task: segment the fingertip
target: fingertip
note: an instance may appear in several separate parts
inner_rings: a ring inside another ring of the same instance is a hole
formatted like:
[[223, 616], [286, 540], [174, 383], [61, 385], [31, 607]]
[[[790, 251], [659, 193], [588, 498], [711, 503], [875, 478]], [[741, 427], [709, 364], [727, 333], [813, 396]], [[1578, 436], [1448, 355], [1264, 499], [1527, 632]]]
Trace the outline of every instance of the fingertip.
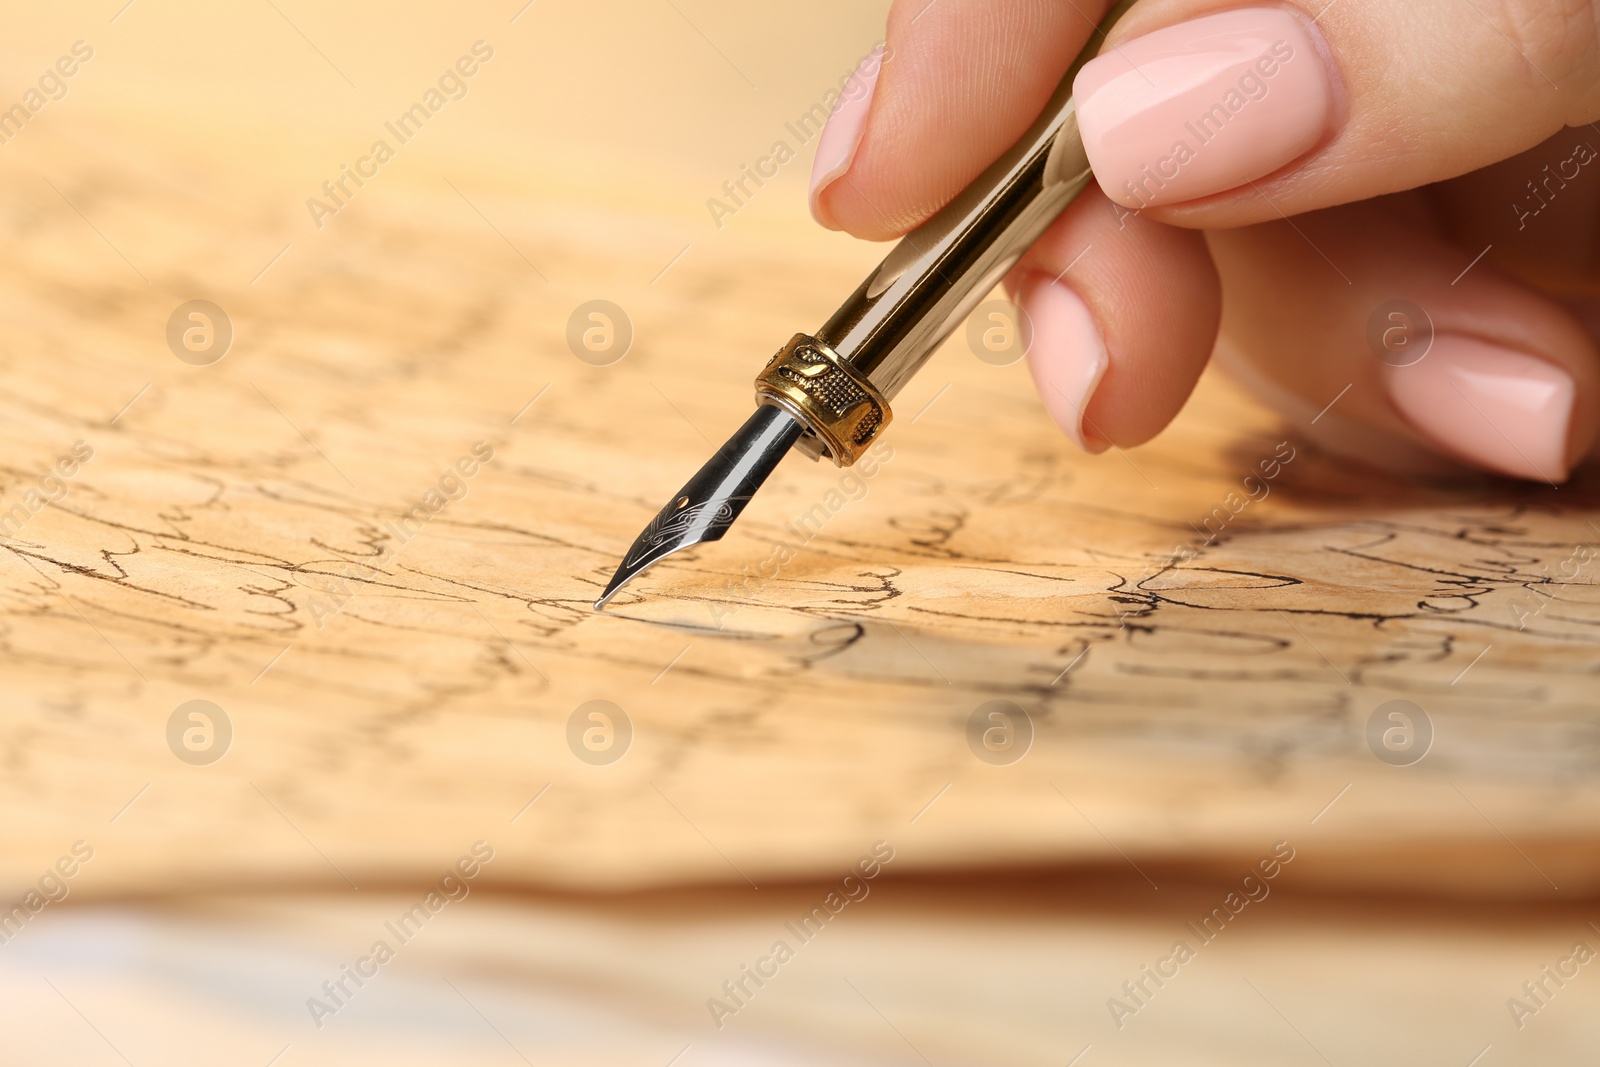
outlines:
[[1080, 448], [1093, 455], [1106, 450], [1111, 444], [1100, 432], [1089, 411], [1096, 391], [1111, 363], [1102, 331], [1085, 301], [1067, 285], [1042, 273], [1029, 271], [1015, 282], [1017, 301], [1027, 333], [1026, 357], [1029, 369], [1047, 412], [1067, 436]]

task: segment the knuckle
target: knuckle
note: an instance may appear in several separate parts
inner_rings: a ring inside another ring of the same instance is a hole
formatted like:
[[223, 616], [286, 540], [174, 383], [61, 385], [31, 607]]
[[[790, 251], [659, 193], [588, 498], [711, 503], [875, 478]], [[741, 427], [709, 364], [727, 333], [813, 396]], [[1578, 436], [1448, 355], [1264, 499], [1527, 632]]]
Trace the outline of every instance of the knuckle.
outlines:
[[1499, 0], [1496, 4], [1480, 11], [1521, 55], [1529, 67], [1528, 77], [1544, 88], [1553, 83], [1564, 96], [1581, 101], [1585, 111], [1600, 98], [1600, 0]]

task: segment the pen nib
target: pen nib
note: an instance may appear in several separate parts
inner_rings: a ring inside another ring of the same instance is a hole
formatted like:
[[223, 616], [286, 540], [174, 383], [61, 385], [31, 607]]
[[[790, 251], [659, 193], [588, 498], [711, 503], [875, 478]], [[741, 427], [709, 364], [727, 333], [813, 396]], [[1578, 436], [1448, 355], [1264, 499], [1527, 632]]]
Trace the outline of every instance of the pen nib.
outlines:
[[720, 539], [741, 513], [753, 495], [803, 433], [802, 425], [780, 408], [763, 404], [648, 524], [631, 547], [594, 607], [599, 611], [627, 583], [655, 563], [684, 547]]

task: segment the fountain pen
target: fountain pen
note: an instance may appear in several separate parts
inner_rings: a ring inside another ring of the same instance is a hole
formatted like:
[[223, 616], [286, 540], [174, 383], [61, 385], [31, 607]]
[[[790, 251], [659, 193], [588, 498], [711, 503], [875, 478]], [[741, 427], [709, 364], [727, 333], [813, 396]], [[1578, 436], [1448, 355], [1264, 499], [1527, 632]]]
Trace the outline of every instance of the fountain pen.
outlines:
[[820, 330], [795, 336], [770, 359], [755, 381], [756, 411], [642, 530], [594, 606], [598, 610], [644, 570], [680, 549], [722, 538], [790, 448], [841, 467], [852, 466], [892, 421], [890, 402], [945, 339], [1006, 274], [1026, 250], [1093, 179], [1079, 131], [1071, 87], [1079, 68], [1096, 54], [1107, 30], [1134, 2], [1125, 0], [1112, 8], [1026, 134], [948, 204], [902, 239]]

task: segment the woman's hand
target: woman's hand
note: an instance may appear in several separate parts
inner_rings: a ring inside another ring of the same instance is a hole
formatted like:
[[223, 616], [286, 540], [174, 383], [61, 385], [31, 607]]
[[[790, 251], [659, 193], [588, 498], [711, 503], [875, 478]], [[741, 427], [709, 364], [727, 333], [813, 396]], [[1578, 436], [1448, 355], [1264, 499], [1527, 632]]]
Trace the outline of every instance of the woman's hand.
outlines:
[[[1227, 368], [1323, 445], [1409, 472], [1448, 469], [1439, 456], [1504, 474], [1556, 483], [1593, 449], [1600, 424], [1600, 289], [1595, 251], [1600, 202], [1600, 56], [1600, 14], [1591, 0], [1324, 0], [1248, 6], [1209, 0], [1143, 0], [1120, 22], [1074, 83], [1080, 124], [1097, 180], [1045, 234], [1006, 280], [1032, 324], [1031, 369], [1047, 409], [1070, 437], [1090, 451], [1145, 442], [1176, 416], [1215, 346]], [[889, 14], [888, 51], [872, 91], [839, 104], [819, 144], [810, 202], [822, 224], [875, 240], [904, 234], [946, 203], [1027, 129], [1109, 5], [1103, 0], [898, 0]]]

